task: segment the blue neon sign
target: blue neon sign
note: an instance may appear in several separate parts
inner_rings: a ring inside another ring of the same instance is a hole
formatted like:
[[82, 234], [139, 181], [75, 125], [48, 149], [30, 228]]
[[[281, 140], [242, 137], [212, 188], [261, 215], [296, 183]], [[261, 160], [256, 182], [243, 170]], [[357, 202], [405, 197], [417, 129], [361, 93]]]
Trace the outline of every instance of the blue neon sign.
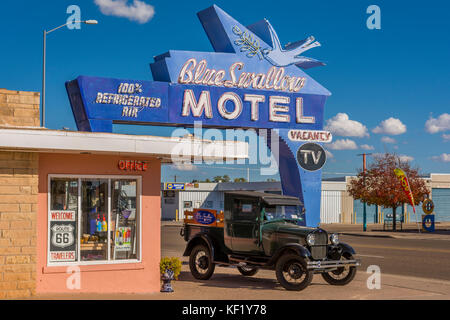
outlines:
[[299, 166], [296, 157], [298, 149], [305, 142], [292, 138], [292, 130], [322, 130], [324, 104], [330, 92], [302, 70], [324, 64], [319, 61], [301, 55], [306, 51], [321, 45], [312, 37], [282, 47], [273, 26], [265, 19], [246, 27], [215, 5], [197, 13], [215, 52], [200, 52], [172, 50], [156, 57], [150, 65], [154, 81], [148, 81], [79, 76], [76, 80], [65, 83], [78, 129], [83, 131], [112, 132], [113, 123], [161, 125], [191, 125], [196, 121], [202, 121], [202, 126], [207, 127], [271, 129], [279, 129], [271, 132], [279, 139], [279, 150], [271, 150], [279, 153], [280, 176], [284, 194], [296, 196], [304, 203], [307, 214], [306, 220], [308, 225], [317, 225], [320, 218], [320, 200], [321, 170], [307, 171]]

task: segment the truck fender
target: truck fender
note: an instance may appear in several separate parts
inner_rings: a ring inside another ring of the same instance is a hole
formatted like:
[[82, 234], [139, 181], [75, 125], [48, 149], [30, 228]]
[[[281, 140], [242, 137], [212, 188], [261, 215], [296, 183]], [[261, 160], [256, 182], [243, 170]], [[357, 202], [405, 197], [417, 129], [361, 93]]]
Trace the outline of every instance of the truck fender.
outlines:
[[275, 264], [278, 259], [287, 251], [294, 251], [300, 256], [304, 258], [310, 258], [311, 254], [309, 250], [300, 244], [296, 243], [288, 243], [282, 246], [283, 247], [278, 248], [268, 263], [270, 265], [271, 265]]
[[345, 243], [339, 243], [338, 246], [342, 251], [342, 254], [347, 253], [352, 255], [356, 254], [355, 250], [349, 245]]
[[203, 244], [207, 246], [210, 251], [212, 257], [215, 259], [215, 251], [213, 243], [213, 240], [206, 234], [198, 234], [188, 242], [185, 250], [183, 254], [183, 256], [189, 256], [192, 250], [195, 246], [199, 244]]

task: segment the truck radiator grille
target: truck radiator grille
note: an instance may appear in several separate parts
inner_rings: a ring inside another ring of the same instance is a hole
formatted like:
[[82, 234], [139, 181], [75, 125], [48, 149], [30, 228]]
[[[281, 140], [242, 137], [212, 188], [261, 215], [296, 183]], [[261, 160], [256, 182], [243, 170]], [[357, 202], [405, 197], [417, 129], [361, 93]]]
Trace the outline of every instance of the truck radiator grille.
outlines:
[[312, 246], [311, 249], [311, 254], [313, 259], [317, 260], [321, 259], [325, 259], [326, 257], [327, 250], [327, 246], [325, 245], [321, 246]]
[[319, 229], [318, 231], [314, 231], [315, 239], [315, 246], [323, 246], [327, 245], [328, 239], [328, 235], [326, 231], [322, 230]]
[[314, 231], [315, 238], [315, 242], [314, 246], [311, 247], [311, 252], [312, 258], [316, 260], [319, 259], [325, 259], [327, 254], [327, 249], [328, 235], [326, 231], [321, 229], [318, 229]]

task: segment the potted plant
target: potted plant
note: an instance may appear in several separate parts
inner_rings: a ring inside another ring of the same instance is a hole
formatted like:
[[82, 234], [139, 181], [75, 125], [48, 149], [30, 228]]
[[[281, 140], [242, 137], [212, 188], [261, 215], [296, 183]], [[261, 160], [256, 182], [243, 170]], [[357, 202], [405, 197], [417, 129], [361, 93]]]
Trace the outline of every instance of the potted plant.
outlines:
[[163, 257], [160, 262], [160, 268], [161, 278], [163, 282], [162, 289], [161, 287], [161, 292], [172, 292], [174, 291], [171, 285], [171, 280], [177, 280], [181, 270], [182, 263], [179, 258], [173, 257], [174, 258]]

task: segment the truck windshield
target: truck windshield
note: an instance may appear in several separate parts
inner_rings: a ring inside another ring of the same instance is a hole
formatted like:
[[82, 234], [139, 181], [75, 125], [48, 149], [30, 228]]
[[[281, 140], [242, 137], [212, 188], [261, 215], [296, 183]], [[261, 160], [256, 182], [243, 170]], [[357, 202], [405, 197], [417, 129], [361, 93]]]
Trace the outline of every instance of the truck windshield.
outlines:
[[265, 212], [265, 216], [264, 219], [268, 221], [278, 219], [301, 220], [302, 220], [302, 207], [298, 206], [288, 206], [278, 205], [276, 206], [269, 206], [264, 208]]

